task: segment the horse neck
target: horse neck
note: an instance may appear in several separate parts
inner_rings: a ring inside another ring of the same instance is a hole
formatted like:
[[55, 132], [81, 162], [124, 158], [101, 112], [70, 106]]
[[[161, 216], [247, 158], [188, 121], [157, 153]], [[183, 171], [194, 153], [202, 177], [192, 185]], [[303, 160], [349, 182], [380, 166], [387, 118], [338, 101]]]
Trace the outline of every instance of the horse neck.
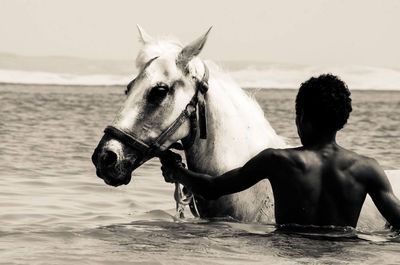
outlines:
[[219, 74], [211, 73], [209, 83], [209, 90], [206, 95], [207, 121], [207, 139], [196, 139], [192, 147], [186, 151], [187, 162], [190, 169], [201, 172], [212, 174], [220, 174], [234, 168], [241, 166], [252, 157], [262, 150], [268, 147], [280, 147], [284, 146], [283, 140], [278, 136], [265, 118], [263, 112], [257, 103], [252, 99], [231, 80], [226, 74], [218, 73]]

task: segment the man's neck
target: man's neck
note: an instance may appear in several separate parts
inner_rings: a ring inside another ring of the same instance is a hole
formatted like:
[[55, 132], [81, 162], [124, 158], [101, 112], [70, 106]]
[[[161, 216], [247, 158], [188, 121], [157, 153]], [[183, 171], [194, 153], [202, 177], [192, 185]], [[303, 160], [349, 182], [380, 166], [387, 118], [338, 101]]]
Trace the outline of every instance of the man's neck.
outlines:
[[323, 147], [329, 145], [336, 145], [336, 132], [326, 132], [324, 133], [316, 133], [313, 135], [309, 135], [306, 140], [305, 138], [302, 142], [304, 147], [307, 148], [314, 149]]

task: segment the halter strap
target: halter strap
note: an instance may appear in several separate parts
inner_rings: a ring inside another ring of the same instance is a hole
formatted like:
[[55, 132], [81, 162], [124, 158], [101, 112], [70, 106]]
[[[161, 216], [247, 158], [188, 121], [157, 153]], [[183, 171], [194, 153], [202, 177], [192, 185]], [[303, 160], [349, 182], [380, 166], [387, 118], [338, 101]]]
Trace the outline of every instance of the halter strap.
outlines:
[[205, 64], [204, 63], [205, 68], [204, 69], [204, 73], [203, 77], [201, 81], [196, 81], [197, 85], [196, 85], [198, 93], [198, 103], [199, 117], [200, 139], [206, 139], [207, 137], [207, 122], [205, 94], [207, 93], [208, 89], [209, 71]]
[[126, 132], [113, 126], [107, 126], [104, 131], [105, 134], [112, 136], [117, 139], [121, 141], [125, 144], [139, 151], [144, 154], [150, 149], [150, 146]]
[[209, 72], [208, 68], [204, 63], [204, 74], [201, 80], [195, 78], [196, 90], [192, 98], [185, 108], [172, 124], [168, 127], [157, 137], [153, 143], [148, 144], [129, 133], [123, 130], [110, 125], [105, 128], [104, 133], [109, 135], [117, 139], [136, 150], [140, 151], [143, 157], [159, 156], [162, 147], [167, 148], [169, 147], [164, 145], [171, 135], [175, 133], [182, 125], [186, 120], [190, 119], [190, 132], [188, 136], [182, 140], [183, 146], [175, 142], [170, 148], [175, 148], [181, 150], [188, 149], [194, 142], [197, 132], [197, 114], [196, 116], [197, 106], [199, 106], [199, 115], [200, 139], [206, 139], [206, 120], [205, 94], [208, 90], [208, 86]]
[[[143, 157], [148, 156], [158, 156], [161, 151], [161, 149], [165, 143], [172, 134], [176, 132], [186, 120], [190, 118], [195, 115], [196, 108], [195, 95], [186, 107], [181, 113], [175, 121], [158, 136], [152, 144], [148, 144], [137, 138], [133, 135], [123, 130], [110, 125], [105, 128], [104, 133], [110, 135], [136, 150], [140, 151]], [[187, 136], [191, 138], [191, 135]], [[193, 132], [189, 133], [192, 134]]]
[[[196, 90], [192, 98], [185, 108], [173, 123], [159, 135], [153, 143], [148, 144], [131, 134], [113, 126], [107, 126], [103, 132], [119, 140], [137, 150], [141, 153], [142, 159], [138, 160], [137, 166], [144, 162], [146, 157], [150, 158], [154, 156], [160, 156], [162, 152], [160, 148], [168, 148], [168, 146], [164, 146], [165, 143], [169, 138], [173, 134], [180, 128], [185, 121], [189, 119], [190, 123], [190, 132], [188, 136], [181, 140], [183, 145], [174, 142], [169, 148], [173, 148], [181, 150], [187, 149], [193, 145], [197, 134], [197, 123], [199, 123], [200, 133], [200, 139], [206, 139], [207, 135], [206, 106], [205, 95], [208, 90], [209, 71], [207, 66], [204, 64], [204, 74], [201, 80], [195, 78]], [[189, 192], [183, 196], [183, 193], [180, 188], [180, 184], [176, 183], [175, 186], [175, 192], [177, 195], [175, 198], [177, 205], [177, 214], [181, 217], [183, 217], [183, 210], [185, 205], [189, 204], [192, 212], [196, 217], [200, 216], [193, 193]], [[199, 120], [197, 121], [197, 107], [198, 105], [199, 116]]]

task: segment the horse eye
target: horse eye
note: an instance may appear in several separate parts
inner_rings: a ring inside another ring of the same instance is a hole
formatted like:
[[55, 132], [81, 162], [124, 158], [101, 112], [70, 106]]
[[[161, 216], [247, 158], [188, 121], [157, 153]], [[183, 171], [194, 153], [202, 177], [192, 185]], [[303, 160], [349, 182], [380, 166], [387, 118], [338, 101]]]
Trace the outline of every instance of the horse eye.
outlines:
[[148, 100], [153, 103], [161, 103], [161, 102], [167, 95], [169, 91], [169, 87], [165, 85], [158, 85], [154, 87], [153, 87], [148, 95]]

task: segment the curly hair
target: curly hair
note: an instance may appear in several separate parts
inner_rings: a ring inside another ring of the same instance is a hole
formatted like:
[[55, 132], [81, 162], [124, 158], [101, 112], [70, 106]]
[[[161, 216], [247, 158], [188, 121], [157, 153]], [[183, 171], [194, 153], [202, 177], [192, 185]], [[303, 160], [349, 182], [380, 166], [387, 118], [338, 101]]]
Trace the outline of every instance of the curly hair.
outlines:
[[343, 128], [347, 121], [352, 110], [350, 92], [346, 84], [336, 76], [331, 74], [324, 74], [317, 77], [313, 77], [301, 84], [299, 91], [296, 98], [296, 114], [299, 115], [303, 110], [303, 115], [317, 127], [324, 130], [337, 131]]

